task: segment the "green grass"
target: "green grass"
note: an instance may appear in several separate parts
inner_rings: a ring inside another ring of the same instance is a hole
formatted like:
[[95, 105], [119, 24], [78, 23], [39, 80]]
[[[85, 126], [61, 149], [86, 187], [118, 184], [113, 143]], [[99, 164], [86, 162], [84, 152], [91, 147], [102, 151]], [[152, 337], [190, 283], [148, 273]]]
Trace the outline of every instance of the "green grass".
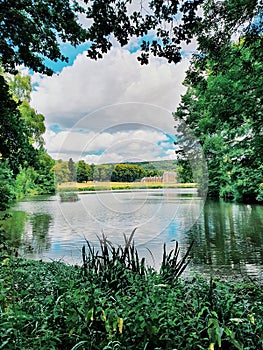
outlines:
[[131, 183], [127, 182], [98, 182], [76, 183], [65, 183], [58, 186], [58, 191], [93, 191], [108, 190], [143, 189], [150, 189], [173, 188], [196, 188], [198, 184], [192, 183], [181, 183], [149, 182], [150, 183], [135, 182]]
[[70, 266], [57, 262], [47, 263], [13, 258], [3, 254], [0, 260], [1, 275], [0, 280], [0, 349], [11, 350], [44, 350], [61, 349], [65, 350], [88, 349], [118, 349], [137, 350], [186, 349], [259, 350], [263, 348], [263, 296], [259, 285], [252, 283], [236, 283], [232, 281], [225, 282], [218, 280], [209, 281], [199, 276], [186, 280], [182, 278], [182, 271], [177, 268], [187, 263], [187, 253], [182, 260], [178, 260], [178, 245], [171, 254], [164, 252], [163, 265], [158, 273], [145, 265], [143, 258], [138, 257], [130, 238], [125, 237], [124, 247], [115, 247], [103, 236], [100, 240], [101, 247], [98, 251], [88, 244], [82, 251], [83, 259], [83, 266]]

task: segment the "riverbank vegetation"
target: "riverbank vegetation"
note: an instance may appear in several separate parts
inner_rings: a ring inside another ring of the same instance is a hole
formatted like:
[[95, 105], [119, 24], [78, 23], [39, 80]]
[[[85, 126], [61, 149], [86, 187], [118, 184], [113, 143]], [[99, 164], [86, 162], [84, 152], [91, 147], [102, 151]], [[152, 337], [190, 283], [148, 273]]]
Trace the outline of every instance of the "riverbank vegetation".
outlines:
[[126, 190], [139, 189], [148, 189], [171, 188], [196, 188], [198, 184], [192, 183], [181, 183], [149, 182], [145, 183], [141, 182], [132, 182], [134, 183], [126, 182], [95, 182], [91, 181], [86, 183], [78, 183], [74, 182], [68, 183], [64, 183], [58, 186], [58, 192], [69, 191], [88, 191], [111, 190], [123, 190], [128, 189]]
[[263, 348], [263, 314], [262, 291], [256, 283], [243, 283], [231, 281], [209, 280], [199, 276], [192, 276], [186, 279], [182, 275], [188, 263], [187, 251], [180, 260], [178, 244], [172, 252], [164, 251], [162, 264], [158, 272], [146, 266], [145, 259], [139, 257], [130, 238], [125, 238], [125, 246], [115, 247], [102, 236], [100, 249], [97, 250], [88, 243], [82, 248], [83, 266], [68, 266], [59, 262], [46, 263], [37, 261], [28, 261], [2, 254], [0, 258], [1, 279], [0, 310], [0, 348], [8, 350], [21, 349], [65, 350], [88, 349], [128, 349], [132, 350], [187, 349], [258, 350]]
[[2, 194], [0, 202], [0, 210], [5, 210], [10, 205], [11, 201], [29, 195], [54, 193], [56, 188], [53, 169], [54, 161], [47, 153], [44, 147], [43, 133], [45, 133], [44, 116], [36, 112], [30, 105], [30, 95], [32, 88], [30, 77], [19, 74], [12, 76], [3, 72], [0, 65], [0, 92], [1, 102], [0, 135], [0, 191]]

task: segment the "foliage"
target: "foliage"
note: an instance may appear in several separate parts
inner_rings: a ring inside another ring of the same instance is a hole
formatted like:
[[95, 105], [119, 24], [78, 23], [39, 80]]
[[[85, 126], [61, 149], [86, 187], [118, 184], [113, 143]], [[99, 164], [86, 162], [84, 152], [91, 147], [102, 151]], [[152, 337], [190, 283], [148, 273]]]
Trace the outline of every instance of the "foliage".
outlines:
[[55, 174], [56, 182], [59, 184], [67, 182], [69, 182], [70, 175], [70, 171], [68, 166], [68, 162], [64, 161], [60, 159], [61, 160], [55, 161], [53, 168]]
[[193, 182], [193, 177], [192, 170], [188, 161], [183, 159], [178, 159], [178, 165], [176, 169], [176, 170], [178, 174], [178, 182], [181, 183], [189, 183]]
[[77, 164], [77, 168], [76, 175], [77, 182], [84, 182], [92, 180], [92, 169], [90, 165], [86, 163], [85, 162], [84, 160], [80, 160]]
[[[0, 57], [5, 69], [14, 73], [16, 66], [23, 64], [37, 72], [52, 74], [52, 70], [47, 67], [47, 59], [67, 61], [67, 59], [61, 52], [59, 43], [68, 41], [75, 46], [89, 40], [88, 58], [99, 59], [112, 48], [114, 39], [123, 47], [138, 38], [139, 55], [138, 60], [143, 64], [148, 64], [150, 55], [164, 58], [170, 63], [176, 63], [180, 61], [182, 56], [182, 45], [189, 44], [196, 35], [200, 52], [210, 51], [214, 56], [223, 52], [223, 48], [231, 36], [239, 31], [248, 34], [249, 40], [253, 40], [253, 34], [259, 32], [258, 28], [262, 21], [262, 1], [232, 0], [217, 1], [213, 0], [174, 1], [160, 0], [151, 0], [144, 2], [138, 2], [130, 0], [91, 1], [85, 0], [82, 6], [76, 1], [37, 2], [22, 0], [11, 4], [5, 0], [0, 3], [0, 44]], [[86, 17], [89, 24], [86, 30], [79, 23], [78, 18], [79, 13]]]
[[[208, 281], [197, 276], [189, 280], [178, 279], [170, 283], [155, 271], [149, 270], [144, 274], [133, 273], [130, 268], [123, 271], [127, 283], [121, 284], [122, 280], [104, 280], [103, 285], [101, 278], [103, 270], [99, 276], [91, 272], [97, 264], [95, 260], [89, 274], [89, 267], [67, 266], [59, 262], [47, 263], [2, 257], [1, 264], [0, 324], [1, 328], [0, 343], [3, 349], [57, 349], [130, 349], [215, 349], [229, 350], [244, 349], [257, 350], [262, 348], [262, 325], [263, 316], [262, 293], [260, 287], [254, 284], [235, 283], [217, 280]], [[108, 263], [110, 277], [114, 277], [114, 270]], [[98, 260], [103, 261], [101, 256], [97, 255]]]
[[54, 169], [53, 169], [55, 161], [47, 154], [45, 149], [42, 146], [38, 151], [38, 162], [35, 168], [37, 173], [35, 184], [37, 191], [38, 194], [50, 194], [55, 193], [56, 187]]
[[43, 147], [43, 141], [42, 134], [45, 130], [44, 121], [44, 117], [36, 112], [29, 106], [30, 93], [32, 89], [30, 78], [19, 75], [15, 78], [5, 75], [10, 85], [8, 86], [4, 76], [0, 74], [1, 113], [0, 126], [0, 147], [1, 165], [10, 169], [9, 174], [13, 176], [12, 185], [10, 182], [10, 176], [5, 177], [6, 184], [3, 185], [3, 193], [6, 193], [1, 198], [1, 209], [7, 208], [10, 201], [8, 198], [19, 197], [27, 195], [49, 193], [53, 193], [55, 189], [54, 177], [52, 169], [53, 165], [53, 160], [47, 154]]
[[111, 181], [116, 182], [133, 182], [142, 178], [146, 175], [146, 173], [144, 169], [135, 164], [116, 164], [112, 172], [111, 179]]
[[0, 131], [0, 154], [2, 160], [8, 160], [8, 164], [14, 175], [18, 173], [20, 164], [22, 166], [25, 164], [31, 165], [35, 162], [36, 152], [30, 141], [30, 133], [25, 123], [22, 119], [21, 114], [18, 108], [18, 104], [13, 100], [8, 90], [8, 86], [3, 76], [0, 74], [0, 92], [1, 108]]
[[262, 107], [261, 101], [262, 97], [262, 89], [263, 57], [261, 47], [262, 36], [258, 35], [252, 43], [246, 45], [246, 39], [229, 47], [227, 51], [227, 56], [222, 57], [219, 65], [218, 58], [213, 59], [208, 56], [197, 56], [193, 59], [191, 68], [188, 72], [185, 83], [188, 88], [174, 117], [183, 119], [201, 141], [208, 165], [209, 171], [209, 195], [233, 199], [240, 201], [252, 201], [259, 200], [260, 184], [263, 180], [262, 173], [263, 136]]
[[23, 64], [37, 72], [45, 73], [51, 75], [53, 71], [44, 64], [44, 59], [67, 61], [67, 58], [61, 53], [59, 45], [61, 41], [66, 43], [67, 39], [71, 44], [76, 45], [85, 40], [86, 36], [86, 32], [77, 22], [77, 14], [82, 11], [77, 1], [59, 0], [54, 2], [46, 1], [31, 1], [23, 0], [10, 2], [5, 0], [0, 2], [0, 55], [1, 61], [6, 71], [15, 72], [17, 66]]
[[5, 75], [8, 82], [9, 88], [13, 98], [19, 104], [18, 108], [21, 114], [21, 117], [25, 122], [30, 133], [31, 137], [31, 143], [36, 145], [38, 147], [43, 147], [44, 143], [43, 135], [45, 131], [44, 119], [43, 115], [36, 112], [30, 105], [30, 97], [32, 90], [32, 86], [31, 77], [28, 75], [23, 75], [20, 71], [15, 75]]
[[23, 168], [21, 167], [19, 172], [16, 177], [16, 197], [18, 198], [22, 198], [28, 195], [36, 195], [37, 193], [35, 186], [35, 182], [37, 175], [36, 171], [31, 167]]
[[7, 161], [1, 161], [0, 159], [0, 190], [1, 196], [0, 207], [0, 211], [7, 209], [11, 201], [15, 198], [15, 194], [14, 181], [12, 172], [9, 167]]
[[94, 165], [92, 166], [93, 170], [92, 174], [93, 176], [93, 180], [96, 181], [110, 181], [113, 169], [114, 169], [114, 165], [112, 164], [103, 164], [101, 165]]
[[73, 162], [72, 158], [70, 158], [68, 162], [69, 174], [69, 181], [72, 182], [76, 181], [76, 175], [77, 177], [75, 166], [74, 160]]
[[[197, 38], [198, 47], [200, 51], [206, 53], [208, 49], [216, 58], [219, 52], [224, 52], [224, 45], [232, 35], [243, 31], [253, 39], [254, 32], [259, 32], [258, 27], [262, 20], [262, 1], [226, 0], [222, 1], [210, 0], [178, 1], [154, 0], [137, 3], [133, 1], [113, 1], [103, 2], [98, 0], [90, 3], [86, 15], [88, 19], [92, 20], [92, 24], [88, 29], [88, 38], [93, 42], [88, 52], [88, 56], [93, 59], [101, 58], [112, 48], [112, 37], [123, 46], [128, 44], [131, 39], [144, 37], [138, 43], [141, 53], [138, 59], [142, 64], [148, 64], [150, 55], [165, 58], [170, 63], [178, 63], [182, 56], [182, 45], [190, 43], [193, 36]], [[256, 17], [258, 21], [252, 21]]]
[[59, 193], [61, 202], [74, 202], [78, 200], [78, 194], [76, 192], [70, 191], [72, 192], [61, 192]]
[[[153, 269], [147, 267], [145, 258], [140, 258], [133, 239], [136, 230], [135, 228], [129, 238], [124, 234], [125, 243], [123, 248], [121, 245], [115, 246], [108, 240], [106, 236], [102, 233], [102, 238], [98, 237], [100, 244], [100, 249], [96, 251], [87, 240], [88, 250], [88, 255], [86, 252], [84, 245], [82, 249], [83, 269], [84, 275], [91, 274], [100, 281], [99, 285], [106, 285], [112, 288], [117, 289], [122, 288], [129, 283], [129, 277], [131, 273], [143, 277]], [[180, 277], [189, 263], [189, 254], [193, 245], [193, 242], [184, 256], [178, 261], [180, 251], [178, 243], [176, 241], [175, 248], [167, 255], [165, 244], [163, 248], [163, 259], [160, 271], [163, 282], [173, 282]]]
[[166, 250], [166, 246], [164, 243], [163, 252], [163, 257], [160, 269], [160, 274], [164, 280], [166, 282], [173, 283], [176, 278], [181, 275], [186, 268], [189, 262], [189, 254], [194, 244], [193, 240], [187, 251], [183, 257], [179, 261], [180, 251], [180, 250], [178, 242], [176, 240], [175, 244], [175, 248], [171, 250], [167, 255]]

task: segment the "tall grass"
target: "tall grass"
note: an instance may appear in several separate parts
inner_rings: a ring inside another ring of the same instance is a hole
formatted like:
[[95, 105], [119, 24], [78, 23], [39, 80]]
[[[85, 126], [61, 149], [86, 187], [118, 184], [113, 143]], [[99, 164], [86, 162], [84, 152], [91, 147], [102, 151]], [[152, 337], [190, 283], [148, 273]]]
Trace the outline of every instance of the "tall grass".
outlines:
[[[118, 288], [123, 285], [126, 285], [130, 279], [132, 274], [142, 277], [152, 272], [152, 267], [146, 265], [145, 257], [141, 258], [135, 246], [134, 237], [136, 231], [136, 227], [128, 238], [124, 233], [124, 245], [113, 245], [107, 238], [103, 232], [100, 238], [98, 235], [99, 245], [99, 249], [95, 249], [87, 239], [87, 251], [85, 246], [82, 247], [83, 272], [86, 277], [91, 273], [100, 280], [101, 285], [108, 285], [112, 288]], [[163, 245], [163, 258], [159, 273], [165, 283], [171, 283], [180, 277], [186, 268], [190, 261], [189, 258], [193, 243], [190, 246], [185, 254], [180, 259], [180, 250], [178, 242], [175, 242], [175, 247], [168, 254], [166, 251], [166, 244]]]

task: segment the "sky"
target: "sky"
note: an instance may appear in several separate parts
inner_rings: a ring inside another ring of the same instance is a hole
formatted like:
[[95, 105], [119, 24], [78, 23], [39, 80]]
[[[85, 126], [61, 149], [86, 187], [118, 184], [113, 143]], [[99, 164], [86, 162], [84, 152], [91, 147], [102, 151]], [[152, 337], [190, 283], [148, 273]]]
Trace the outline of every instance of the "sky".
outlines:
[[34, 87], [31, 104], [37, 111], [45, 116], [46, 132], [44, 136], [48, 153], [55, 159], [67, 160], [71, 158], [75, 161], [83, 159], [88, 163], [98, 164], [102, 163], [175, 159], [174, 141], [176, 137], [174, 128], [175, 124], [172, 114], [179, 104], [181, 95], [185, 92], [185, 88], [182, 84], [186, 70], [189, 65], [189, 55], [185, 55], [181, 63], [176, 64], [168, 64], [166, 60], [152, 57], [148, 65], [141, 66], [137, 59], [138, 41], [132, 40], [127, 46], [122, 48], [115, 43], [113, 49], [101, 60], [95, 61], [88, 58], [85, 52], [89, 44], [80, 45], [77, 49], [68, 44], [63, 44], [62, 50], [69, 58], [68, 64], [47, 62], [56, 72], [51, 78], [35, 73], [32, 77]]

